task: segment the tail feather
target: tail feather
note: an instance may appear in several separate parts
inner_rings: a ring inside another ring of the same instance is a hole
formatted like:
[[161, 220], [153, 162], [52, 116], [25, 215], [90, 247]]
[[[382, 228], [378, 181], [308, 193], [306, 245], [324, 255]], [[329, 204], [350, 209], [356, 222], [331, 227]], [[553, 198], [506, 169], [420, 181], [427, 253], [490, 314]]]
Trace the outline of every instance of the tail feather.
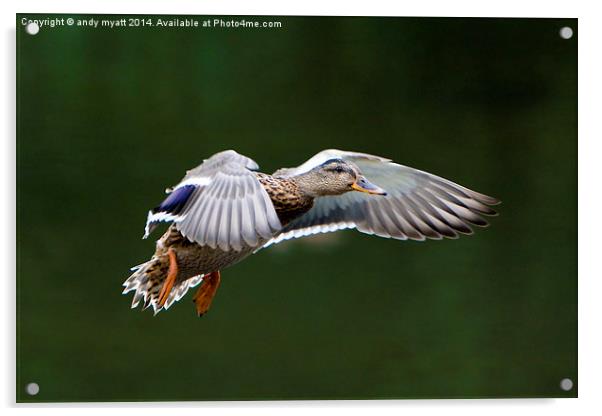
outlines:
[[170, 293], [163, 307], [166, 311], [172, 304], [178, 301], [186, 294], [189, 289], [198, 285], [203, 281], [203, 275], [197, 275], [175, 286]]
[[142, 301], [143, 306], [143, 310], [152, 306], [155, 316], [159, 311], [168, 309], [172, 304], [178, 301], [187, 293], [188, 289], [196, 286], [202, 282], [203, 275], [198, 275], [177, 284], [173, 287], [166, 301], [163, 306], [159, 306], [159, 294], [167, 275], [168, 267], [164, 265], [160, 258], [154, 256], [151, 260], [134, 267], [131, 270], [135, 272], [123, 283], [124, 289], [122, 293], [126, 294], [132, 291], [135, 291], [132, 301], [131, 308], [137, 308]]

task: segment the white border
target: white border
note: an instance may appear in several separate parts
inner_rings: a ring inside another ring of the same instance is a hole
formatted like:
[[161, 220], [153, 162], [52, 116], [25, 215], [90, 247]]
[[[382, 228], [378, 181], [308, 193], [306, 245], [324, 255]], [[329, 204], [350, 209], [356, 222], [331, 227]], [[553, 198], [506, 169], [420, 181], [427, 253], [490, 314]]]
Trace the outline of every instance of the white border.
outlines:
[[313, 0], [290, 2], [258, 0], [251, 2], [242, 0], [232, 1], [209, 0], [201, 1], [173, 0], [169, 1], [157, 0], [146, 0], [143, 5], [136, 1], [111, 0], [92, 2], [82, 2], [67, 0], [57, 0], [50, 2], [43, 0], [23, 0], [18, 3], [18, 12], [88, 13], [181, 14], [244, 14], [267, 15], [323, 15], [346, 16], [447, 16], [472, 17], [578, 17], [579, 11], [584, 9], [586, 2], [576, 1], [571, 2], [554, 0], [546, 1], [545, 6], [538, 2], [519, 0], [507, 0], [494, 3], [471, 0], [446, 1], [442, 0], [407, 1], [394, 4], [385, 0], [374, 0], [361, 2]]
[[[0, 262], [7, 270], [3, 277], [2, 333], [6, 335], [1, 343], [4, 373], [0, 381], [1, 402], [12, 413], [19, 408], [26, 414], [44, 410], [54, 414], [79, 414], [84, 407], [87, 413], [102, 415], [110, 408], [124, 408], [128, 412], [162, 415], [165, 411], [190, 414], [190, 407], [196, 412], [216, 414], [246, 409], [249, 414], [281, 414], [283, 410], [291, 414], [304, 414], [310, 411], [325, 414], [336, 412], [354, 415], [368, 412], [380, 414], [398, 414], [409, 411], [413, 414], [482, 415], [505, 415], [516, 412], [552, 415], [585, 414], [601, 411], [600, 389], [602, 376], [600, 355], [602, 351], [600, 328], [602, 285], [602, 274], [597, 259], [600, 254], [600, 242], [596, 237], [602, 234], [602, 222], [597, 217], [599, 208], [602, 204], [600, 177], [602, 133], [600, 123], [602, 108], [599, 104], [601, 95], [601, 14], [593, 1], [557, 1], [535, 2], [508, 0], [496, 2], [457, 0], [391, 2], [376, 0], [350, 4], [345, 1], [306, 0], [290, 4], [280, 1], [198, 1], [168, 0], [82, 2], [73, 0], [35, 1], [22, 0], [11, 4], [2, 3], [3, 39], [2, 43], [4, 63], [1, 67], [4, 96], [1, 102], [1, 124], [5, 136], [1, 143], [3, 199], [0, 209], [3, 232]], [[208, 403], [94, 404], [27, 406], [14, 406], [15, 362], [14, 314], [15, 310], [15, 223], [15, 103], [14, 32], [16, 12], [94, 13], [308, 15], [425, 16], [548, 17], [579, 17], [579, 63], [579, 248], [579, 399], [537, 400], [482, 400], [291, 402], [230, 402]]]

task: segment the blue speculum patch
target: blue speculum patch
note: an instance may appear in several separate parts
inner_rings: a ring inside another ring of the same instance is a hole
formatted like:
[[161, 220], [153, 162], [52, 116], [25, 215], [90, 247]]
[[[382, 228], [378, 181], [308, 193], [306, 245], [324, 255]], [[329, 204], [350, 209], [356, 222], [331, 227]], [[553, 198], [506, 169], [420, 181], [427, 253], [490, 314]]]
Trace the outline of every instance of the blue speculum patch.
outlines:
[[157, 207], [153, 211], [154, 213], [159, 212], [168, 212], [175, 215], [179, 213], [185, 205], [188, 200], [192, 194], [196, 187], [195, 185], [186, 185], [176, 189]]

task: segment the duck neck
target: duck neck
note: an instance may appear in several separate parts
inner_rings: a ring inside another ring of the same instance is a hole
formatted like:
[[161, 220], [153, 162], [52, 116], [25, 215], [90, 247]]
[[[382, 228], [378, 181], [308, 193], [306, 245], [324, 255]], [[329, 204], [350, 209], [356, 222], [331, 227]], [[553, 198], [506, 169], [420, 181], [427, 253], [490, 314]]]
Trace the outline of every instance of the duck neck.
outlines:
[[308, 184], [299, 184], [296, 178], [288, 178], [276, 177], [260, 173], [257, 173], [257, 177], [269, 196], [280, 220], [283, 225], [289, 224], [289, 222], [310, 210], [313, 206], [314, 198], [307, 194], [304, 190], [304, 186]]
[[292, 178], [290, 179], [296, 184], [299, 189], [301, 195], [313, 199], [326, 194], [322, 192], [323, 184], [323, 180], [317, 175], [312, 171], [310, 171]]

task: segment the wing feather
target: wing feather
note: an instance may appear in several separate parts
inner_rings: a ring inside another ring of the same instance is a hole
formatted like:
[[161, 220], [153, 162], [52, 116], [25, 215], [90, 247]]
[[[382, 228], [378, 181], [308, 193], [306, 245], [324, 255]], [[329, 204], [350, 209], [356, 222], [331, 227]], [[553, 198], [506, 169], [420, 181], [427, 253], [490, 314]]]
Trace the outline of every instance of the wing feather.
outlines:
[[[242, 212], [241, 207], [242, 203], [239, 198], [233, 195], [233, 201], [231, 205], [231, 217], [230, 230], [240, 230], [241, 224], [241, 218]], [[243, 247], [240, 233], [230, 233], [230, 246], [236, 251], [240, 251]], [[237, 190], [233, 189], [233, 190], [236, 195]]]
[[[188, 187], [186, 193], [179, 192], [178, 196], [182, 195], [186, 197], [185, 204], [178, 199], [174, 204], [175, 196], [166, 204], [162, 204], [158, 208], [175, 206], [178, 210], [176, 213], [150, 211], [146, 229], [151, 231], [154, 224], [159, 221], [167, 221], [174, 222], [178, 230], [191, 241], [214, 248], [218, 247], [225, 251], [233, 250], [240, 251], [244, 246], [255, 247], [271, 238], [280, 231], [282, 227], [272, 203], [269, 197], [253, 171], [258, 169], [258, 165], [250, 159], [231, 150], [218, 153], [187, 173], [180, 183], [173, 188], [173, 193], [182, 187]], [[189, 192], [190, 187], [194, 187], [193, 191]]]
[[422, 240], [428, 239], [457, 238], [459, 234], [472, 234], [471, 225], [488, 226], [487, 221], [482, 216], [497, 215], [491, 206], [500, 203], [497, 199], [471, 190], [446, 179], [420, 170], [394, 163], [389, 159], [367, 154], [330, 149], [319, 153], [297, 168], [287, 168], [279, 170], [277, 174], [283, 177], [293, 177], [308, 171], [331, 158], [339, 158], [356, 165], [367, 179], [388, 192], [386, 196], [352, 192], [337, 196], [320, 197], [315, 200], [313, 208], [284, 227], [278, 234], [264, 245], [266, 246], [292, 238], [350, 228], [355, 228], [359, 231], [388, 238]]

